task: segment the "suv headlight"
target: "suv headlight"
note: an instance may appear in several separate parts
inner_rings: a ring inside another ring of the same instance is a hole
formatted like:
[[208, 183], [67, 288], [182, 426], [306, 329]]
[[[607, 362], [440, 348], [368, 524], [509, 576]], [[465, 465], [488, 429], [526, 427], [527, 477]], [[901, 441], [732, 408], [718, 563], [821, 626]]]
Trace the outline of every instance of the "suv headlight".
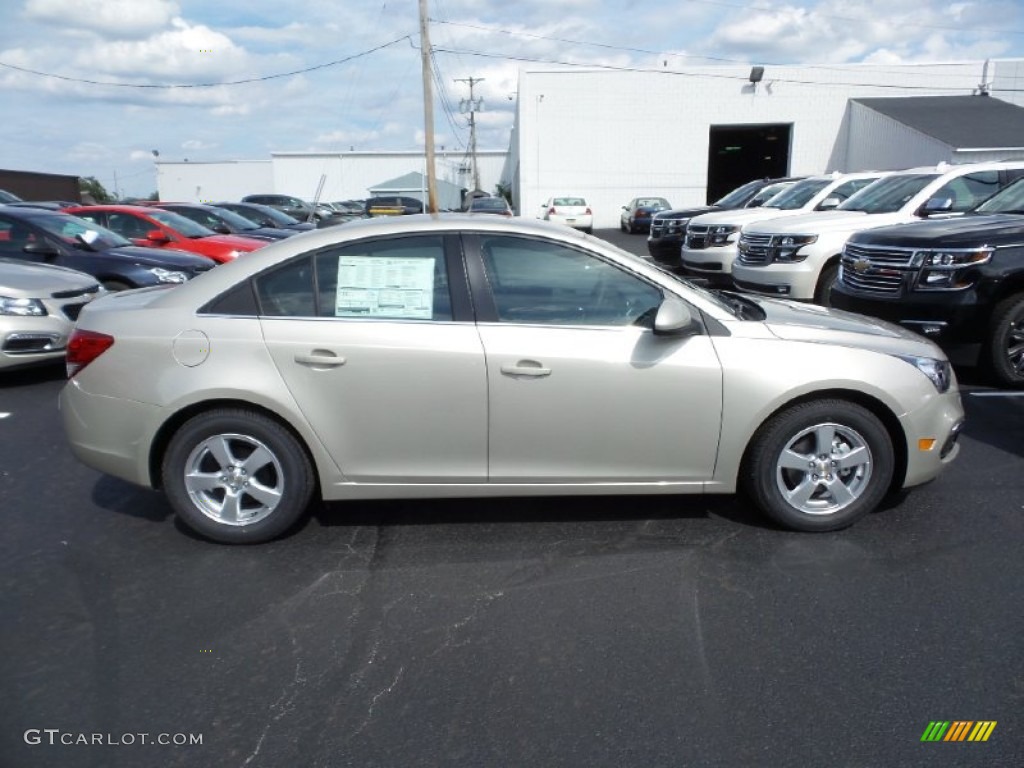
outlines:
[[711, 226], [708, 232], [708, 245], [714, 246], [719, 245], [724, 245], [734, 239], [732, 236], [738, 232], [739, 227], [731, 225]]
[[920, 268], [917, 282], [919, 290], [962, 290], [970, 287], [974, 281], [965, 280], [962, 271], [968, 267], [981, 265], [990, 261], [994, 249], [990, 248], [960, 249], [943, 249], [916, 251], [913, 256], [912, 263]]
[[46, 316], [48, 313], [41, 301], [37, 299], [15, 298], [0, 296], [0, 315], [17, 316], [25, 317], [32, 316]]
[[913, 356], [895, 355], [900, 359], [912, 365], [928, 377], [940, 394], [947, 392], [952, 382], [952, 369], [948, 360]]
[[803, 246], [811, 244], [817, 241], [818, 235], [782, 235], [773, 238], [773, 261], [780, 263], [795, 263], [805, 260], [808, 256], [797, 253]]
[[188, 275], [184, 272], [167, 270], [159, 267], [155, 267], [147, 270], [156, 277], [159, 282], [176, 284], [185, 283], [188, 279]]

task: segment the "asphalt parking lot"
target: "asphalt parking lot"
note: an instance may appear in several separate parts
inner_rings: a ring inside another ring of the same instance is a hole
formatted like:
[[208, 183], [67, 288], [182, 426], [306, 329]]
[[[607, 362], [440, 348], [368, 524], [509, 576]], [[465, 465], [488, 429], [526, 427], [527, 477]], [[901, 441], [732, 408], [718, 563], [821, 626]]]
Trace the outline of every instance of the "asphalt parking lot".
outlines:
[[[0, 766], [902, 766], [1014, 766], [1024, 764], [1024, 612], [1022, 608], [1024, 511], [1024, 397], [991, 389], [970, 370], [960, 371], [968, 419], [959, 460], [943, 476], [842, 532], [814, 535], [783, 532], [756, 516], [740, 498], [660, 497], [381, 502], [321, 505], [304, 527], [286, 539], [258, 547], [228, 547], [199, 540], [176, 523], [162, 496], [101, 475], [75, 462], [65, 446], [55, 400], [63, 381], [61, 369], [39, 369], [0, 377], [0, 496], [6, 524], [0, 554], [4, 630], [0, 647]], [[924, 743], [920, 739], [931, 721], [997, 721], [988, 742]], [[646, 247], [643, 235], [597, 233], [638, 253]]]

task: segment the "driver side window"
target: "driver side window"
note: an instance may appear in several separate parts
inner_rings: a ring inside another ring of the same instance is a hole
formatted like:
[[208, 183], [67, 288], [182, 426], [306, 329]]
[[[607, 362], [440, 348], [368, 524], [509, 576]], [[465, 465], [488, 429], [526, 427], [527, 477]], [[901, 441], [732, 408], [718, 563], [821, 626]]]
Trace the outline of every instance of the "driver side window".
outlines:
[[655, 314], [663, 298], [660, 289], [590, 254], [551, 242], [506, 236], [481, 236], [481, 248], [484, 264], [500, 321], [510, 323], [560, 325], [625, 326], [647, 322]]

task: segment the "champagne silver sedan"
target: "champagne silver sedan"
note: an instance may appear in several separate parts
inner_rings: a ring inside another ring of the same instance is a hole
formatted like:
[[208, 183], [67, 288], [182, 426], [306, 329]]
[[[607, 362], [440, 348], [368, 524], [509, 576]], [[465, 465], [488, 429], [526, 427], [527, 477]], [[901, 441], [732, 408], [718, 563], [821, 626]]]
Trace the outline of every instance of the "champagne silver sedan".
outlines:
[[173, 290], [143, 289], [104, 297], [85, 308], [68, 349], [69, 380], [60, 397], [63, 420], [73, 450], [85, 464], [140, 485], [162, 489], [181, 521], [208, 538], [225, 542], [260, 542], [279, 536], [299, 521], [315, 494], [327, 500], [548, 495], [730, 493], [742, 489], [765, 514], [792, 530], [821, 531], [843, 528], [875, 508], [889, 492], [931, 481], [957, 454], [963, 411], [950, 363], [933, 343], [898, 327], [815, 306], [703, 290], [591, 236], [545, 222], [445, 215], [373, 219], [295, 236], [213, 270]]

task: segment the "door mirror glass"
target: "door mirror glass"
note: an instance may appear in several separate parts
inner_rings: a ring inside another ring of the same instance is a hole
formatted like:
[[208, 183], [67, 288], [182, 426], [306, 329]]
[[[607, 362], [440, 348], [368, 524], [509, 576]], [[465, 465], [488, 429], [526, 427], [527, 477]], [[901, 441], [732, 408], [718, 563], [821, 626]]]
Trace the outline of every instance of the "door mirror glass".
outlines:
[[170, 242], [170, 239], [160, 230], [152, 230], [147, 232], [146, 239], [151, 242], [161, 244]]

